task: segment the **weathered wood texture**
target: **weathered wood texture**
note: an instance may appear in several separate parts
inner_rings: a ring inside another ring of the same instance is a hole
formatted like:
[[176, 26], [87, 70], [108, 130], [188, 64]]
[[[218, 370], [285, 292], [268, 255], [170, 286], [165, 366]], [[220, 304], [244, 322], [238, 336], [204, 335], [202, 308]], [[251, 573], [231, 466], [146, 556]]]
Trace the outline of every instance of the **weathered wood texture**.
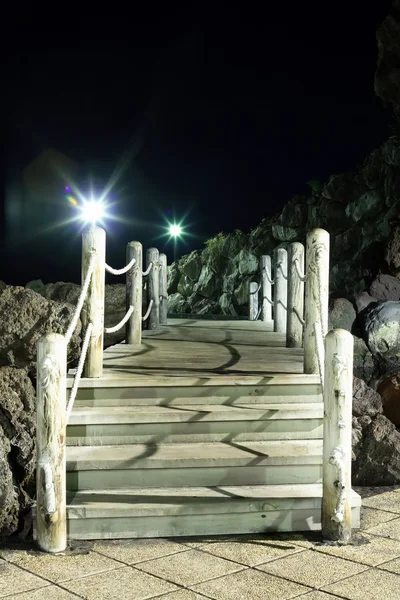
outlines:
[[274, 331], [279, 332], [286, 333], [287, 321], [287, 275], [288, 271], [287, 264], [287, 251], [283, 248], [276, 248], [274, 255], [275, 259], [274, 278]]
[[167, 325], [168, 304], [167, 283], [167, 257], [164, 253], [160, 253], [159, 258], [159, 280], [160, 302], [160, 325]]
[[314, 325], [318, 321], [321, 325], [323, 337], [327, 334], [328, 326], [329, 279], [329, 233], [322, 229], [315, 229], [307, 235], [306, 252], [306, 274], [305, 297], [305, 316], [304, 339], [304, 373], [319, 373], [317, 349]]
[[249, 321], [256, 321], [258, 314], [258, 286], [257, 282], [249, 282]]
[[47, 552], [59, 552], [65, 550], [67, 542], [66, 521], [66, 457], [65, 450], [66, 428], [66, 380], [67, 346], [65, 337], [59, 334], [51, 333], [40, 339], [37, 346], [37, 470], [36, 482], [37, 498], [36, 523], [37, 541], [40, 548]]
[[89, 323], [93, 324], [83, 373], [85, 377], [101, 377], [103, 364], [103, 343], [104, 321], [105, 276], [106, 235], [104, 229], [96, 226], [90, 226], [83, 232], [82, 241], [82, 283], [84, 282], [91, 258], [92, 252], [96, 255], [94, 268], [81, 316], [83, 331], [85, 331]]
[[295, 242], [289, 245], [288, 260], [288, 300], [287, 323], [287, 347], [302, 347], [303, 341], [303, 332], [304, 306], [304, 282], [300, 279], [299, 272], [304, 276], [304, 246], [300, 243]]
[[127, 264], [135, 257], [136, 261], [134, 265], [128, 272], [126, 276], [126, 306], [128, 310], [131, 305], [135, 308], [126, 325], [126, 344], [140, 344], [142, 332], [142, 290], [143, 286], [142, 279], [143, 264], [142, 245], [139, 241], [134, 241], [127, 244], [126, 256]]
[[351, 472], [352, 450], [351, 442], [352, 424], [352, 393], [353, 371], [353, 337], [350, 332], [340, 329], [329, 332], [326, 338], [325, 371], [324, 404], [323, 478], [322, 527], [322, 532], [324, 539], [332, 540], [349, 541], [351, 537]]
[[155, 330], [159, 327], [160, 317], [160, 305], [159, 298], [160, 294], [159, 289], [159, 251], [155, 248], [149, 248], [146, 253], [146, 270], [152, 262], [152, 267], [148, 275], [147, 286], [147, 291], [148, 305], [153, 301], [152, 307], [148, 319], [148, 330]]
[[268, 322], [272, 320], [272, 307], [273, 303], [272, 296], [272, 288], [271, 284], [272, 278], [272, 272], [271, 257], [267, 255], [262, 255], [260, 259], [261, 278], [262, 286], [262, 318], [263, 322]]

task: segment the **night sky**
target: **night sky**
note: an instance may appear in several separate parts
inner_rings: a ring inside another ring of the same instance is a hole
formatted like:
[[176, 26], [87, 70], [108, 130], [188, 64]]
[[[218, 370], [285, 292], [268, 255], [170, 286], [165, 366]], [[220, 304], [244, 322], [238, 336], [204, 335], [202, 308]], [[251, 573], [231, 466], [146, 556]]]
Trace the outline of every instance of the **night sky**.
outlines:
[[[26, 13], [23, 21], [15, 21], [16, 30], [9, 45], [6, 74], [8, 107], [6, 151], [6, 173], [22, 168], [44, 150], [51, 147], [73, 158], [100, 191], [116, 171], [119, 175], [111, 195], [116, 203], [114, 210], [126, 223], [108, 223], [108, 261], [122, 267], [126, 242], [136, 238], [146, 246], [156, 245], [172, 259], [172, 246], [161, 236], [166, 218], [183, 221], [190, 236], [180, 243], [179, 254], [202, 247], [204, 240], [222, 230], [228, 232], [238, 228], [247, 232], [264, 218], [277, 213], [294, 194], [308, 194], [308, 179], [326, 180], [330, 174], [355, 170], [368, 153], [389, 137], [392, 115], [374, 95], [373, 84], [377, 52], [375, 31], [389, 11], [390, 2], [368, 3], [360, 0], [339, 0], [329, 4], [318, 2], [256, 3], [163, 2], [160, 9], [153, 3], [146, 13], [135, 8], [131, 16], [109, 15], [113, 3], [108, 3], [103, 15], [62, 15], [47, 26], [43, 15]], [[0, 279], [17, 284], [40, 276], [44, 281], [79, 280], [80, 241], [75, 235], [77, 225], [71, 225], [69, 250], [62, 255], [58, 269], [50, 259], [34, 267], [15, 269], [16, 255], [1, 261]], [[50, 242], [44, 237], [42, 247]]]

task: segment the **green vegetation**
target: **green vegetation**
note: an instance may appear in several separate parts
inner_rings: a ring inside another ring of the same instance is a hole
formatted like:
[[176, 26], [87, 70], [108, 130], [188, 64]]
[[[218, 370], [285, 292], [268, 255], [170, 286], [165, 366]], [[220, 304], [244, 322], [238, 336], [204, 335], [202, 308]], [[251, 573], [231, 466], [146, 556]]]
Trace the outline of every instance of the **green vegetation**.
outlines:
[[228, 235], [223, 232], [219, 232], [216, 236], [205, 241], [206, 250], [207, 250], [209, 254], [214, 255], [218, 254], [221, 252], [225, 242], [228, 237]]
[[316, 179], [312, 179], [312, 180], [307, 181], [307, 183], [311, 188], [314, 192], [318, 192], [322, 191], [323, 185], [323, 184], [320, 180]]

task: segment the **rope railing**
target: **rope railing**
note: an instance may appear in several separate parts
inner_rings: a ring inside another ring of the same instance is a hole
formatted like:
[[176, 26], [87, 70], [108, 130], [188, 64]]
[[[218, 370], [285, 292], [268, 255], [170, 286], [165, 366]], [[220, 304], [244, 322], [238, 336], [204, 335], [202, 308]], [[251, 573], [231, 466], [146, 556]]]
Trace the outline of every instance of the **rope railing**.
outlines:
[[285, 273], [283, 269], [283, 263], [281, 262], [279, 262], [276, 266], [277, 269], [281, 269], [280, 270], [284, 279], [287, 280], [288, 278], [287, 272]]
[[148, 318], [152, 309], [154, 302], [152, 298], [149, 303], [149, 305], [146, 312], [144, 316], [142, 316], [142, 321], [145, 322]]
[[269, 272], [269, 268], [268, 270], [267, 267], [263, 267], [262, 271], [266, 273], [267, 279], [271, 285], [274, 285], [275, 281], [271, 279]]
[[114, 275], [122, 275], [126, 273], [134, 266], [136, 262], [136, 258], [132, 258], [132, 260], [124, 267], [120, 269], [115, 269], [110, 266], [106, 263], [105, 266], [105, 270], [110, 273]]
[[93, 328], [93, 324], [89, 323], [85, 333], [80, 356], [69, 399], [66, 410], [66, 423], [68, 423], [69, 417], [76, 397], [80, 382], [87, 353], [90, 338]]
[[153, 263], [151, 262], [146, 270], [147, 271], [143, 271], [142, 274], [143, 277], [147, 276], [150, 273], [153, 266]]
[[66, 339], [66, 343], [68, 344], [76, 328], [83, 306], [85, 300], [87, 295], [91, 279], [94, 269], [96, 257], [96, 252], [92, 249], [89, 263], [86, 275], [76, 307], [74, 313], [73, 317], [65, 335]]
[[293, 262], [294, 265], [298, 276], [301, 282], [305, 282], [306, 281], [306, 277], [304, 273], [303, 275], [300, 270], [299, 261], [298, 257], [297, 259], [296, 257]]
[[131, 305], [122, 320], [116, 325], [112, 327], [106, 328], [104, 329], [105, 333], [114, 333], [120, 330], [127, 322], [131, 316], [135, 308]]
[[301, 316], [297, 308], [295, 307], [293, 307], [293, 311], [296, 316], [298, 319], [301, 325], [304, 326], [305, 324], [305, 319], [301, 317]]

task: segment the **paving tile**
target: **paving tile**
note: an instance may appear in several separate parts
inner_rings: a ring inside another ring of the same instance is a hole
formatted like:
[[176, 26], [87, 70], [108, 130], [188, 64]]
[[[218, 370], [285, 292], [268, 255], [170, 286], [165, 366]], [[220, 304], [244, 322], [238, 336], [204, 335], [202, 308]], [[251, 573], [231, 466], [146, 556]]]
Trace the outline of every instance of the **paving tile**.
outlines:
[[299, 597], [299, 600], [336, 600], [334, 599], [342, 600], [342, 598], [338, 596], [319, 591], [313, 591]]
[[206, 597], [195, 592], [186, 589], [184, 590], [180, 590], [176, 592], [172, 592], [161, 596], [158, 596], [151, 600], [205, 600]]
[[193, 589], [202, 593], [207, 597], [217, 600], [288, 600], [296, 597], [310, 590], [310, 588], [258, 571], [247, 569], [240, 572], [208, 581], [196, 586], [189, 586]]
[[400, 595], [400, 576], [377, 569], [368, 569], [368, 570], [339, 582], [326, 586], [323, 589], [330, 593], [337, 594], [341, 597], [351, 600], [398, 600]]
[[352, 543], [347, 545], [322, 545], [315, 547], [315, 550], [327, 554], [370, 566], [376, 566], [400, 556], [400, 545], [398, 541], [363, 533], [364, 534], [354, 535], [352, 539]]
[[188, 551], [188, 547], [177, 543], [167, 539], [142, 539], [140, 540], [120, 540], [99, 542], [94, 545], [93, 549], [98, 552], [109, 557], [127, 564], [132, 564], [147, 561], [183, 551]]
[[304, 552], [305, 549], [292, 543], [276, 540], [261, 539], [258, 537], [239, 541], [229, 541], [217, 543], [210, 543], [202, 546], [202, 550], [208, 553], [240, 563], [249, 566], [253, 566], [298, 552]]
[[397, 518], [397, 515], [389, 512], [371, 508], [365, 507], [361, 507], [361, 531], [364, 531], [379, 524], [384, 523]]
[[320, 588], [324, 586], [355, 574], [365, 569], [365, 566], [347, 561], [339, 558], [310, 550], [303, 552], [270, 562], [256, 568], [275, 575], [315, 588]]
[[377, 525], [368, 529], [368, 533], [376, 535], [383, 536], [396, 540], [400, 541], [400, 517], [395, 519], [388, 522]]
[[97, 573], [114, 569], [119, 569], [122, 565], [118, 562], [94, 552], [90, 552], [75, 554], [55, 555], [40, 553], [15, 552], [10, 559], [15, 565], [20, 566], [29, 571], [37, 575], [42, 576], [51, 581], [57, 583]]
[[50, 585], [50, 586], [33, 591], [29, 591], [24, 593], [7, 596], [6, 600], [77, 600], [77, 596], [61, 588], [56, 586]]
[[128, 566], [117, 570], [105, 572], [76, 580], [63, 583], [64, 587], [88, 600], [145, 600], [159, 596], [164, 593], [177, 589], [177, 586], [140, 571], [132, 567]]
[[397, 514], [400, 514], [400, 491], [397, 490], [380, 493], [378, 492], [379, 488], [376, 488], [377, 491], [372, 495], [365, 498], [362, 501], [363, 506], [366, 507], [373, 508], [386, 511]]
[[230, 561], [214, 556], [208, 554], [199, 550], [192, 549], [188, 551], [172, 555], [144, 563], [137, 564], [137, 568], [147, 572], [185, 586], [191, 586], [201, 582], [243, 569], [242, 566]]
[[388, 562], [384, 564], [379, 565], [379, 568], [385, 570], [395, 573], [400, 575], [400, 558], [396, 559]]
[[7, 596], [13, 593], [18, 593], [45, 587], [45, 586], [49, 586], [49, 582], [23, 570], [14, 565], [9, 563], [4, 560], [0, 559], [0, 598]]

